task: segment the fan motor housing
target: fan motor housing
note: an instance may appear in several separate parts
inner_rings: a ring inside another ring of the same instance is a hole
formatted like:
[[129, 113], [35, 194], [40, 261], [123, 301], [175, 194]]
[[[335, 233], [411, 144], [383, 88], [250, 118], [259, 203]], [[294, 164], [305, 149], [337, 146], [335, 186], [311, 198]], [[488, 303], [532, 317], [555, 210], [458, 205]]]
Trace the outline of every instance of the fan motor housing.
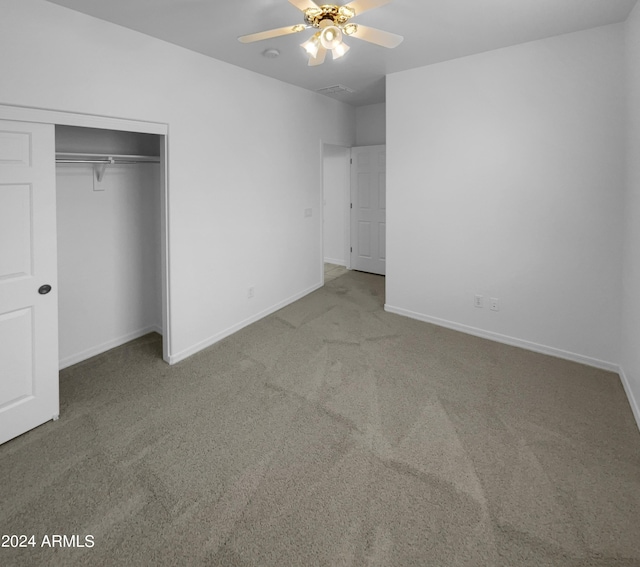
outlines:
[[345, 25], [355, 14], [354, 10], [345, 6], [327, 5], [323, 5], [317, 8], [310, 8], [305, 11], [305, 21], [311, 26], [319, 28], [321, 27], [321, 22], [328, 19], [336, 25]]

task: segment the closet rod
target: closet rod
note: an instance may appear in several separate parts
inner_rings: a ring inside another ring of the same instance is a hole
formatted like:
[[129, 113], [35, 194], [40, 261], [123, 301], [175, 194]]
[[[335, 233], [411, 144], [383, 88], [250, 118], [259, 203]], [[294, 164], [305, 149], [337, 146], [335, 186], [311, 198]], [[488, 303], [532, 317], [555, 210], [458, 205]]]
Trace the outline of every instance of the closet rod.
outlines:
[[100, 154], [96, 153], [92, 154], [67, 152], [56, 152], [56, 164], [89, 164], [93, 165], [94, 173], [94, 190], [98, 190], [95, 184], [96, 180], [99, 184], [103, 179], [107, 166], [123, 164], [161, 163], [159, 156], [132, 155], [112, 154]]
[[57, 158], [55, 163], [62, 164], [104, 164], [108, 165], [125, 164], [153, 163], [160, 163], [160, 159], [133, 160], [117, 159], [110, 160], [104, 159], [93, 160], [85, 159], [65, 159]]
[[56, 163], [77, 163], [100, 164], [120, 164], [147, 163], [161, 163], [158, 156], [135, 155], [115, 154], [95, 154], [64, 152], [56, 152]]

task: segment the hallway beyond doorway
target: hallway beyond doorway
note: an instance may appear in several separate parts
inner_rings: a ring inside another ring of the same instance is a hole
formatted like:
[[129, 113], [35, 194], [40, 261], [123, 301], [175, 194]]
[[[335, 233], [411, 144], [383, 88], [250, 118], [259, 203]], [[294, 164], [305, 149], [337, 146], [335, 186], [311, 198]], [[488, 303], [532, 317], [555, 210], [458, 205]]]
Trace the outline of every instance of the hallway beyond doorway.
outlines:
[[324, 263], [324, 279], [325, 283], [326, 283], [343, 275], [349, 271], [345, 266], [329, 263]]

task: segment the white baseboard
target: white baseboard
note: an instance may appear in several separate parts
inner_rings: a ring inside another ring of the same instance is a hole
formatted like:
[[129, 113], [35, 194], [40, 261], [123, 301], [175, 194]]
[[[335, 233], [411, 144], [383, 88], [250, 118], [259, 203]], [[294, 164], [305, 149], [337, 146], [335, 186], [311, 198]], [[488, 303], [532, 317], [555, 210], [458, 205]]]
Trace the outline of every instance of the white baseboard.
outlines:
[[620, 365], [619, 372], [622, 384], [626, 394], [639, 430], [640, 430], [640, 405], [634, 394], [630, 381], [623, 367]]
[[168, 362], [173, 365], [235, 333], [245, 327], [296, 301], [322, 287], [322, 283], [318, 283], [313, 286], [282, 301], [208, 338], [176, 354], [170, 354]]
[[152, 325], [126, 334], [111, 340], [95, 346], [73, 355], [68, 356], [63, 359], [59, 360], [59, 370], [63, 369], [97, 355], [117, 347], [152, 332], [162, 335], [162, 330], [159, 326]]
[[324, 263], [336, 264], [337, 265], [342, 266], [346, 266], [346, 264], [345, 260], [341, 259], [324, 258]]
[[619, 372], [619, 365], [611, 362], [605, 361], [540, 344], [461, 324], [414, 312], [404, 309], [385, 304], [385, 311], [393, 313], [440, 326], [497, 342], [556, 357], [617, 373]]

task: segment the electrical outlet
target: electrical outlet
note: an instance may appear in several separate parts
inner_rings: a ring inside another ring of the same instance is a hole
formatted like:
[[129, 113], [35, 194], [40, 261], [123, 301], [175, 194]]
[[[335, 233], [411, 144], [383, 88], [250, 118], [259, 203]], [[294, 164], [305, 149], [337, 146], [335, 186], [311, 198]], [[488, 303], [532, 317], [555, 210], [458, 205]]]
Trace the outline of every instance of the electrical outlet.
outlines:
[[255, 289], [252, 285], [250, 288], [249, 286], [247, 293], [247, 297], [250, 299], [254, 297], [255, 293]]
[[474, 306], [477, 308], [483, 308], [484, 306], [484, 299], [482, 295], [476, 294], [474, 297]]
[[490, 308], [492, 311], [496, 311], [496, 312], [500, 310], [499, 301], [499, 299], [497, 298], [491, 298], [490, 301]]

